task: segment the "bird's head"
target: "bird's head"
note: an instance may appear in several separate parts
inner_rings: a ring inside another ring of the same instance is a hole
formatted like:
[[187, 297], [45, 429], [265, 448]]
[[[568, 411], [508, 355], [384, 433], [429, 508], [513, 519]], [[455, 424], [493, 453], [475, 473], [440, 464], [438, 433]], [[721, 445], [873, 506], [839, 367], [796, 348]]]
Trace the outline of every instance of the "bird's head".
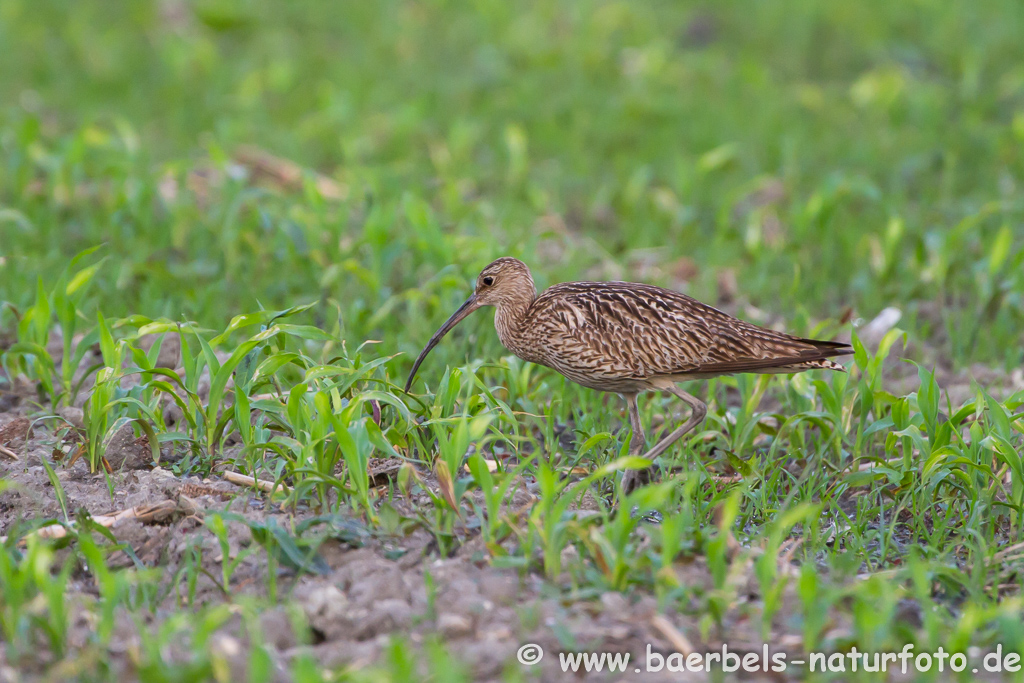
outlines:
[[473, 299], [478, 307], [490, 305], [514, 304], [526, 299], [532, 300], [536, 293], [535, 286], [529, 269], [523, 262], [511, 257], [503, 257], [494, 261], [483, 269], [477, 278]]
[[408, 393], [419, 366], [429, 353], [445, 335], [472, 312], [483, 306], [499, 306], [522, 304], [529, 304], [537, 294], [529, 269], [523, 262], [511, 257], [503, 257], [494, 261], [484, 268], [477, 278], [474, 292], [433, 335], [418, 357], [409, 375], [405, 389]]

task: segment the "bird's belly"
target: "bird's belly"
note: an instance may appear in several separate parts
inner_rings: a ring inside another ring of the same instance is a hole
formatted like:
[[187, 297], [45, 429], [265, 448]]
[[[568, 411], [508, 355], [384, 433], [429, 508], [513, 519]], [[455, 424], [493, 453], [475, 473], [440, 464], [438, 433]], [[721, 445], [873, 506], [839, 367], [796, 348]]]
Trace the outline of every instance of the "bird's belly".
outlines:
[[646, 378], [638, 376], [628, 369], [608, 365], [593, 367], [583, 366], [557, 358], [551, 358], [537, 361], [557, 371], [571, 381], [585, 387], [601, 391], [620, 393], [638, 393], [651, 387]]
[[637, 373], [637, 369], [625, 366], [621, 360], [613, 359], [594, 353], [565, 353], [562, 347], [549, 344], [519, 344], [518, 340], [505, 338], [501, 341], [510, 351], [523, 360], [552, 368], [571, 381], [585, 387], [601, 391], [620, 393], [637, 393], [652, 388], [645, 377]]
[[594, 390], [624, 394], [640, 393], [652, 388], [645, 379], [636, 378], [595, 377], [591, 375], [583, 376], [560, 370], [559, 371], [566, 378], [580, 385]]

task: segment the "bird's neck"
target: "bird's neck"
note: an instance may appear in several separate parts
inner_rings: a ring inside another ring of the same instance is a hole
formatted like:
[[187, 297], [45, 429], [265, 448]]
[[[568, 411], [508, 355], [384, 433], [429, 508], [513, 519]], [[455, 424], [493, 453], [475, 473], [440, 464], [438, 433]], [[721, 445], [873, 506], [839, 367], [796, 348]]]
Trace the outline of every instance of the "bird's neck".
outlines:
[[495, 326], [500, 340], [507, 348], [517, 355], [521, 355], [518, 341], [522, 335], [529, 310], [536, 297], [535, 291], [521, 293], [522, 295], [506, 299], [496, 305]]

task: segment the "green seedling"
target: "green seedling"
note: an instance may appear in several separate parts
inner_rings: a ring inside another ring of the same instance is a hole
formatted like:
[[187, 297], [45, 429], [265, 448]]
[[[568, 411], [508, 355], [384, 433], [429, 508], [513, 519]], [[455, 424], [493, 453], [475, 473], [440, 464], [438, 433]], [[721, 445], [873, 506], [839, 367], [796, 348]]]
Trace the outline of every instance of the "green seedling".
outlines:
[[222, 512], [208, 512], [204, 519], [204, 524], [214, 535], [219, 546], [220, 554], [221, 573], [220, 580], [215, 582], [227, 600], [231, 598], [231, 583], [234, 572], [246, 559], [259, 551], [260, 547], [256, 545], [241, 549], [232, 557], [233, 552], [230, 543], [227, 522], [232, 520], [235, 516], [230, 513]]
[[66, 561], [59, 570], [54, 571], [55, 559], [52, 544], [31, 534], [24, 552], [10, 542], [0, 547], [0, 628], [10, 652], [30, 651], [39, 635], [43, 638], [56, 658], [60, 659], [66, 653], [70, 619], [65, 597], [73, 564]]

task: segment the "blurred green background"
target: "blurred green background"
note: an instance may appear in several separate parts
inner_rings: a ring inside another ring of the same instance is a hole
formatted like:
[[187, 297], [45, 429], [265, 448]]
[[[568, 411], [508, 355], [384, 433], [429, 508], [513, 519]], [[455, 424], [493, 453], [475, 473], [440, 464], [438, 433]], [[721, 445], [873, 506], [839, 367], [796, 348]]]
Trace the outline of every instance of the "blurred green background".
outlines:
[[[36, 278], [53, 279], [72, 254], [102, 242], [105, 260], [88, 303], [106, 314], [184, 317], [220, 328], [235, 313], [321, 299], [314, 322], [340, 328], [349, 345], [382, 339], [386, 352], [414, 352], [467, 292], [476, 270], [497, 255], [513, 254], [531, 263], [540, 286], [575, 277], [639, 279], [677, 288], [745, 315], [755, 309], [799, 332], [826, 318], [870, 319], [887, 305], [899, 307], [925, 358], [934, 362], [1020, 364], [1024, 343], [1024, 6], [1017, 0], [626, 2], [581, 0], [538, 2], [342, 2], [3, 0], [0, 11], [0, 243], [0, 326], [10, 328], [16, 311], [34, 299]], [[473, 353], [484, 353], [499, 350], [493, 334], [483, 334]], [[468, 349], [456, 344], [438, 350], [451, 360]]]

